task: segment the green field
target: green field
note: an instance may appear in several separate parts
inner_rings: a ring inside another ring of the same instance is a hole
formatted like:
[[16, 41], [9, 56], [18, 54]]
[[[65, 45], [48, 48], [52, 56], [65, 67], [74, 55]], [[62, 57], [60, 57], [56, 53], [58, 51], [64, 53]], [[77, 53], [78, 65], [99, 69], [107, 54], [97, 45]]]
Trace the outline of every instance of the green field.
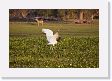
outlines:
[[[79, 24], [67, 23], [69, 24], [59, 22], [61, 23], [53, 22], [55, 23], [50, 22], [52, 23], [45, 23], [44, 26], [42, 26], [38, 27], [36, 23], [10, 23], [9, 26], [9, 36], [10, 34], [9, 41], [9, 67], [12, 68], [98, 68], [99, 66], [99, 27], [98, 23], [90, 24]], [[42, 28], [48, 28], [54, 31], [54, 32], [59, 31], [59, 34], [61, 38], [57, 45], [53, 46], [51, 45], [47, 45], [47, 41], [45, 36], [46, 35], [42, 34]]]

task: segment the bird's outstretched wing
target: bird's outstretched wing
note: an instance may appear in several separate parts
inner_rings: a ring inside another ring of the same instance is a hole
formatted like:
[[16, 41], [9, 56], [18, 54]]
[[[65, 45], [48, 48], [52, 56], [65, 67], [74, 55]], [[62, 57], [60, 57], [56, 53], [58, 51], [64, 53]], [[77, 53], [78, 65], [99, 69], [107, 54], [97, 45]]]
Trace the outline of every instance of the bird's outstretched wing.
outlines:
[[58, 32], [56, 33], [50, 38], [49, 43], [57, 42], [57, 39], [59, 35], [58, 36]]
[[53, 35], [53, 31], [49, 29], [42, 29], [42, 32], [46, 34], [46, 39], [47, 37], [48, 42], [50, 42], [50, 38], [51, 39]]
[[48, 29], [42, 29], [42, 32], [45, 33], [48, 41], [48, 45], [53, 45], [53, 47], [56, 43], [57, 45], [57, 40], [59, 37], [59, 35], [57, 31], [53, 36], [53, 31]]
[[59, 35], [57, 31], [53, 36], [56, 40], [59, 38]]

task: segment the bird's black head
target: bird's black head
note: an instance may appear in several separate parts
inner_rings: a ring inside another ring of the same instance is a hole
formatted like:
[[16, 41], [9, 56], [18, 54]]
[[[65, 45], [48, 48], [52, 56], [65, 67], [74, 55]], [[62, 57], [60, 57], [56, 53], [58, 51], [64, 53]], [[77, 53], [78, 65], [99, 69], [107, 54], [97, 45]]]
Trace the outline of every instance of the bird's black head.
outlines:
[[61, 39], [60, 35], [57, 39], [57, 40], [59, 43]]

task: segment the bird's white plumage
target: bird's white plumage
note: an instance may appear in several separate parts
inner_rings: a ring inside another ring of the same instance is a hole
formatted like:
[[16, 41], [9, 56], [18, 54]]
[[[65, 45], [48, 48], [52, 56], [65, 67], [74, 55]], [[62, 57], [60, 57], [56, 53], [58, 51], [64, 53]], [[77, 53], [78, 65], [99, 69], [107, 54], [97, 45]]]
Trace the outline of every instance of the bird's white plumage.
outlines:
[[42, 29], [42, 32], [46, 34], [46, 37], [48, 41], [48, 45], [53, 45], [53, 47], [56, 43], [57, 45], [57, 40], [55, 40], [59, 37], [58, 32], [53, 35], [53, 31], [49, 29]]

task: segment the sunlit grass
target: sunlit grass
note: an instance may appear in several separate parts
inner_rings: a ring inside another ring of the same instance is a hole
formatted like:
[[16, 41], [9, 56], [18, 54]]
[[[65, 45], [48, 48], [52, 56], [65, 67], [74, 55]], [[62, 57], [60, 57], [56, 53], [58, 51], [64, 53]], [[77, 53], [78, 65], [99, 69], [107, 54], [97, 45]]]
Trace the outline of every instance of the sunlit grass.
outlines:
[[[10, 24], [9, 30], [10, 29], [9, 48], [9, 67], [12, 68], [98, 68], [99, 66], [99, 47], [98, 24], [84, 24], [80, 25], [72, 24], [68, 24], [48, 23], [44, 24], [44, 26], [37, 27], [37, 26], [38, 25], [29, 23], [25, 24], [21, 23], [21, 24], [14, 23], [16, 24]], [[48, 28], [56, 32], [58, 30], [61, 37], [61, 39], [58, 43], [56, 46], [47, 45], [47, 41], [45, 35], [43, 35], [41, 31], [42, 29], [43, 28]]]

